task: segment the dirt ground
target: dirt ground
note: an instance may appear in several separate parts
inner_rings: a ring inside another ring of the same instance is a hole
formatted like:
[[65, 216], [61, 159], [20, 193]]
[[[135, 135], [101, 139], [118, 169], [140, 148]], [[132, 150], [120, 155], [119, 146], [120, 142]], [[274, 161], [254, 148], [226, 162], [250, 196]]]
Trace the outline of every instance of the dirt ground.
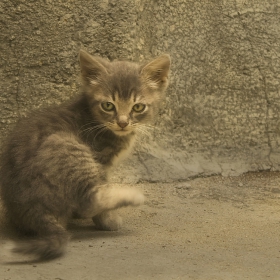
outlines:
[[76, 221], [68, 226], [73, 236], [65, 256], [54, 261], [43, 263], [29, 263], [25, 257], [9, 254], [6, 248], [9, 241], [1, 236], [0, 269], [0, 280], [15, 280], [20, 279], [37, 280], [46, 279], [61, 280], [78, 279], [82, 280], [137, 279], [158, 279], [162, 280], [179, 279], [255, 279], [280, 279], [280, 173], [275, 172], [247, 173], [238, 177], [225, 177], [217, 176], [206, 178], [199, 178], [184, 182], [179, 182], [168, 184], [137, 184], [138, 188], [143, 190], [147, 198], [146, 204], [138, 208], [129, 208], [121, 210], [124, 218], [123, 228], [117, 232], [108, 232], [96, 231], [90, 221]]

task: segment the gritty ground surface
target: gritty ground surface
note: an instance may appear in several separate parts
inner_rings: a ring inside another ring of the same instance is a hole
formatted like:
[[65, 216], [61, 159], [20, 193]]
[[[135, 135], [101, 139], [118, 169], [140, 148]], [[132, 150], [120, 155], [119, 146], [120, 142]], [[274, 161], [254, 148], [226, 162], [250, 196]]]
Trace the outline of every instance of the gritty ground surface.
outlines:
[[166, 184], [141, 184], [136, 186], [146, 194], [147, 200], [145, 205], [135, 209], [129, 208], [122, 210], [124, 222], [123, 228], [118, 232], [108, 232], [96, 231], [90, 221], [72, 223], [69, 228], [72, 233], [72, 239], [64, 257], [47, 263], [28, 263], [26, 257], [10, 255], [5, 248], [8, 242], [3, 236], [1, 237], [0, 268], [0, 279], [12, 280], [23, 279], [55, 279], [59, 280], [84, 279], [92, 280], [123, 279], [222, 279], [280, 279], [280, 173], [264, 172], [246, 174], [239, 177], [219, 177], [200, 178], [185, 182]]

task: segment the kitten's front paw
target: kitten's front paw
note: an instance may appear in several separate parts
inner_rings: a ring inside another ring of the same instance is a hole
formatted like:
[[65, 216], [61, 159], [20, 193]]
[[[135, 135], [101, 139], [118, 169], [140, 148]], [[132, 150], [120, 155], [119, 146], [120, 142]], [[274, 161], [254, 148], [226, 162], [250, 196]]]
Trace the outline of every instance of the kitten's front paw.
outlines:
[[98, 230], [115, 231], [116, 231], [121, 228], [122, 223], [122, 219], [118, 214], [111, 212], [104, 212], [92, 218], [92, 219], [95, 225]]
[[102, 210], [102, 212], [115, 209], [122, 207], [129, 206], [138, 206], [144, 203], [145, 198], [143, 194], [138, 190], [133, 188], [124, 187], [120, 188], [119, 187], [115, 187], [109, 188], [103, 187], [99, 189], [97, 193], [93, 193], [93, 199], [92, 204], [95, 208], [93, 212], [92, 212], [94, 217], [95, 216], [94, 212], [100, 213]]
[[145, 201], [145, 197], [140, 191], [136, 190], [135, 191], [135, 192], [133, 200], [133, 206], [138, 206], [143, 205]]
[[145, 197], [139, 190], [131, 188], [127, 188], [120, 190], [120, 192], [119, 193], [121, 197], [120, 202], [121, 206], [139, 206], [143, 204], [144, 204], [145, 198]]

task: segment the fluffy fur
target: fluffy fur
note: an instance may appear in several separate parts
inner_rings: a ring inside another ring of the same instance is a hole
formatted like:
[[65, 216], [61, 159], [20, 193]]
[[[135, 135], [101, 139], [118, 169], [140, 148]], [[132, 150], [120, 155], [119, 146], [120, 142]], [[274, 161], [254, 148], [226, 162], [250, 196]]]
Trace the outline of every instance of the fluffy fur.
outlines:
[[91, 217], [98, 228], [106, 230], [115, 230], [119, 228], [122, 219], [111, 211], [124, 206], [138, 206], [144, 202], [144, 196], [138, 190], [131, 188], [116, 188], [107, 183], [107, 175], [112, 165], [117, 164], [119, 158], [131, 148], [137, 133], [145, 132], [150, 122], [154, 119], [159, 102], [168, 83], [168, 76], [170, 64], [170, 59], [168, 55], [163, 55], [142, 66], [129, 62], [115, 61], [111, 62], [97, 57], [93, 57], [84, 51], [80, 51], [80, 58], [81, 74], [83, 82], [82, 93], [76, 98], [65, 104], [44, 109], [30, 113], [28, 117], [20, 120], [8, 139], [2, 155], [0, 173], [1, 195], [9, 220], [17, 229], [26, 234], [30, 234], [34, 237], [27, 242], [19, 243], [13, 251], [25, 254], [30, 254], [42, 259], [54, 258], [62, 255], [70, 236], [66, 230], [67, 221], [74, 215], [81, 217]]

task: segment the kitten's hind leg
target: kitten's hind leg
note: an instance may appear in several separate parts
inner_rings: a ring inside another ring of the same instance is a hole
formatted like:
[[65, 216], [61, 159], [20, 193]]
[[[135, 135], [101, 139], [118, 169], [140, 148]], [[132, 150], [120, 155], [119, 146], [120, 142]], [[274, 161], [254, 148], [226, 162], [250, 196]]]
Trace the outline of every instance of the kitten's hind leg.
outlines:
[[92, 219], [97, 229], [101, 230], [114, 231], [118, 230], [121, 227], [122, 223], [122, 218], [115, 212], [117, 211], [105, 211], [100, 214], [93, 217]]

